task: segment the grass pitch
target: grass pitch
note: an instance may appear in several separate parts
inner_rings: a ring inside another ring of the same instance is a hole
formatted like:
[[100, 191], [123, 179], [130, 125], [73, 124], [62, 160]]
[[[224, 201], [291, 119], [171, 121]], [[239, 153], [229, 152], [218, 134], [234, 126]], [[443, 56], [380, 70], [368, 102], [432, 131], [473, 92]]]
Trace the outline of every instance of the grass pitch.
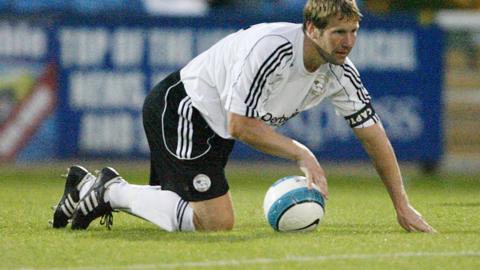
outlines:
[[[406, 187], [412, 203], [440, 233], [434, 234], [407, 233], [397, 224], [390, 200], [380, 180], [372, 173], [358, 173], [345, 170], [330, 170], [329, 180], [330, 198], [327, 203], [326, 215], [317, 231], [308, 233], [277, 233], [270, 228], [263, 215], [262, 203], [264, 194], [269, 185], [277, 179], [286, 175], [300, 174], [293, 168], [267, 167], [233, 167], [229, 169], [229, 181], [236, 211], [237, 222], [234, 230], [230, 232], [202, 233], [167, 233], [147, 222], [123, 213], [114, 214], [114, 227], [110, 232], [94, 221], [87, 231], [73, 231], [69, 229], [51, 229], [47, 222], [52, 216], [51, 206], [56, 204], [63, 190], [64, 182], [57, 177], [66, 170], [56, 166], [48, 168], [32, 167], [2, 167], [0, 169], [0, 269], [180, 269], [458, 269], [480, 269], [480, 188], [479, 175], [462, 176], [456, 175], [423, 176], [415, 172], [405, 173]], [[111, 162], [130, 183], [145, 183], [148, 176], [148, 166], [117, 166]], [[93, 171], [94, 166], [86, 166]]]

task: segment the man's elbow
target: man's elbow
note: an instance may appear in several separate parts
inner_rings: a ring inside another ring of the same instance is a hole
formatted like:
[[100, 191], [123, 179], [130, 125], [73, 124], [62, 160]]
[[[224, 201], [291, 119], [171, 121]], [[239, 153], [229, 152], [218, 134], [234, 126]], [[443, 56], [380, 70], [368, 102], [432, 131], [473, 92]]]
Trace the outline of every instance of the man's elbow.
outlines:
[[230, 121], [228, 125], [228, 131], [231, 136], [236, 139], [241, 140], [246, 135], [244, 135], [245, 133], [241, 125], [237, 122], [233, 121], [234, 122]]
[[242, 116], [234, 114], [235, 113], [230, 113], [228, 117], [228, 126], [227, 124], [229, 134], [234, 138], [237, 139], [242, 140], [240, 139], [244, 136], [245, 122], [244, 124], [245, 121]]
[[250, 119], [244, 119], [240, 117], [233, 117], [235, 118], [231, 118], [228, 124], [228, 131], [229, 133], [233, 138], [247, 143], [252, 140], [252, 135], [253, 137], [252, 130], [252, 125], [256, 124], [248, 120]]

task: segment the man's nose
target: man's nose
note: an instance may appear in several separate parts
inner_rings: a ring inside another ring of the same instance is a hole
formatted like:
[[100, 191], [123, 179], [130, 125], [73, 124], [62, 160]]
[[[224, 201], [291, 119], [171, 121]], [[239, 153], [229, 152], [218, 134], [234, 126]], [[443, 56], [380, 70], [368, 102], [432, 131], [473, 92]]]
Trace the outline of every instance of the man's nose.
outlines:
[[352, 33], [353, 34], [349, 34], [345, 37], [344, 44], [342, 44], [346, 47], [351, 48], [354, 46], [356, 39], [356, 35]]

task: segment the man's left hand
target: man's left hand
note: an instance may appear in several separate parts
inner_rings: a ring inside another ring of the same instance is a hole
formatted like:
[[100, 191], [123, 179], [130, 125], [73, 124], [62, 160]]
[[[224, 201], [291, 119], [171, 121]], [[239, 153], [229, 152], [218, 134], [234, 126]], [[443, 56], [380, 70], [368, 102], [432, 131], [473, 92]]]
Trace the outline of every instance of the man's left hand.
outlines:
[[397, 219], [400, 225], [406, 230], [410, 232], [417, 232], [436, 233], [437, 231], [424, 220], [421, 214], [410, 205], [408, 205], [401, 209], [397, 209]]

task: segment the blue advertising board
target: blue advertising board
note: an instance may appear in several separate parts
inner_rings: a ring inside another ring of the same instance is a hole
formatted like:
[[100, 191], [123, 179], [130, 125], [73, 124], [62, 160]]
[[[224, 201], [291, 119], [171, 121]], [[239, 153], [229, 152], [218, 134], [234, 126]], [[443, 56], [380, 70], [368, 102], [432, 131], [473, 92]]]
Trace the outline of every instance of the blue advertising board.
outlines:
[[[93, 18], [71, 17], [45, 22], [48, 27], [48, 59], [53, 59], [58, 68], [57, 81], [58, 89], [57, 112], [53, 120], [56, 124], [56, 158], [92, 157], [129, 158], [148, 158], [149, 152], [142, 125], [141, 112], [144, 97], [153, 86], [169, 73], [180, 68], [192, 58], [229, 33], [258, 22], [276, 20], [301, 22], [301, 16], [296, 14], [286, 14], [269, 18], [233, 16], [229, 17], [181, 18], [141, 18], [99, 17]], [[413, 17], [390, 17], [386, 20], [367, 16], [362, 21], [357, 43], [351, 57], [360, 72], [363, 83], [372, 97], [374, 107], [380, 116], [400, 160], [439, 161], [443, 153], [442, 130], [443, 34], [438, 27], [419, 25]], [[343, 118], [337, 116], [329, 102], [324, 102], [311, 110], [300, 114], [278, 130], [307, 144], [321, 160], [342, 160], [363, 159], [367, 157]], [[232, 155], [236, 159], [268, 159], [272, 158], [238, 142]]]
[[[58, 26], [56, 37], [58, 48], [60, 68], [59, 74], [61, 91], [59, 109], [59, 139], [60, 143], [59, 156], [65, 158], [76, 156], [99, 157], [148, 157], [149, 151], [142, 125], [141, 112], [143, 101], [148, 91], [165, 76], [181, 67], [196, 55], [227, 34], [235, 30], [231, 28], [214, 26], [211, 21], [204, 19], [191, 19], [190, 23], [177, 19], [166, 19], [158, 18], [154, 20], [119, 22], [98, 21], [87, 24], [75, 21], [67, 21]], [[183, 24], [173, 24], [171, 20], [177, 20]]]
[[1, 42], [0, 49], [0, 162], [12, 160], [19, 157], [25, 160], [53, 158], [57, 151], [55, 146], [56, 136], [56, 123], [54, 114], [57, 98], [57, 67], [51, 53], [52, 43], [51, 32], [46, 25], [38, 25], [19, 20], [17, 21], [0, 20], [0, 38]]

